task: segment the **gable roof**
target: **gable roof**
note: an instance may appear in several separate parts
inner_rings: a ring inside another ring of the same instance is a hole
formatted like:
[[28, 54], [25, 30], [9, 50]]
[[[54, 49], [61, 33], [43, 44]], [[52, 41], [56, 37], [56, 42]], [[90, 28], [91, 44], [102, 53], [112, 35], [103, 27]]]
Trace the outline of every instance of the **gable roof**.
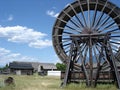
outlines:
[[33, 69], [32, 65], [28, 63], [18, 62], [13, 62], [9, 64], [9, 67], [13, 69]]
[[39, 67], [42, 66], [44, 70], [45, 69], [57, 69], [55, 65], [52, 63], [39, 63]]

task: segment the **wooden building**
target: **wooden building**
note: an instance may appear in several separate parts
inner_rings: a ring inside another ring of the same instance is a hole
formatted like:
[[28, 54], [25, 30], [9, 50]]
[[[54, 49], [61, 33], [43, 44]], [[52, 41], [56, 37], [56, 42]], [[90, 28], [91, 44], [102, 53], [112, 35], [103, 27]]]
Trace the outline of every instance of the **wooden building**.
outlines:
[[41, 75], [47, 75], [48, 71], [52, 71], [57, 70], [56, 66], [52, 63], [39, 63], [38, 70], [38, 74]]
[[9, 64], [10, 72], [11, 74], [24, 75], [32, 75], [33, 73], [33, 69], [34, 69], [31, 64], [27, 63], [19, 62], [13, 62]]

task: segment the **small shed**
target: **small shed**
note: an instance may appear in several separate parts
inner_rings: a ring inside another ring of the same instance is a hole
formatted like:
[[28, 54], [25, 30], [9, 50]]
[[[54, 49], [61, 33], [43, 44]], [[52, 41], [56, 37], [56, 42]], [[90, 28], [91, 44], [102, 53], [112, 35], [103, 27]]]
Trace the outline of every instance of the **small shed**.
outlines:
[[11, 74], [24, 75], [32, 75], [33, 73], [33, 69], [34, 69], [31, 64], [27, 63], [19, 62], [13, 62], [9, 64], [10, 72]]
[[52, 63], [39, 63], [38, 72], [42, 71], [42, 70], [46, 71], [50, 71], [57, 70], [56, 65]]
[[56, 66], [52, 63], [39, 63], [38, 70], [38, 74], [41, 75], [47, 75], [48, 71], [50, 71], [57, 70]]

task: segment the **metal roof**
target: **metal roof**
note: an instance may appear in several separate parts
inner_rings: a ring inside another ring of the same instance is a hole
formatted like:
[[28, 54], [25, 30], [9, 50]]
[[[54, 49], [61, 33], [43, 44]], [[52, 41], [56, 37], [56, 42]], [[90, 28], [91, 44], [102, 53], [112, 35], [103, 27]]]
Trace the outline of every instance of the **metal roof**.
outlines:
[[12, 69], [33, 69], [32, 65], [28, 63], [24, 63], [20, 62], [22, 63], [17, 62], [13, 62], [9, 64], [9, 67]]

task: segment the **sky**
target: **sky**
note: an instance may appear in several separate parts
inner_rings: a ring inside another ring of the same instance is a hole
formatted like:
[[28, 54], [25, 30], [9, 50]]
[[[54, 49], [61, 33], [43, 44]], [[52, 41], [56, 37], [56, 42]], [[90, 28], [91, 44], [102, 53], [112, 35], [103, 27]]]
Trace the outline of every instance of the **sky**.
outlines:
[[[52, 29], [56, 20], [56, 18], [63, 9], [70, 3], [76, 1], [74, 0], [0, 0], [0, 66], [3, 66], [13, 61], [23, 61], [28, 62], [26, 61], [35, 62], [54, 63], [61, 62], [57, 55], [56, 54], [52, 45]], [[118, 6], [120, 5], [120, 0], [110, 0]]]

